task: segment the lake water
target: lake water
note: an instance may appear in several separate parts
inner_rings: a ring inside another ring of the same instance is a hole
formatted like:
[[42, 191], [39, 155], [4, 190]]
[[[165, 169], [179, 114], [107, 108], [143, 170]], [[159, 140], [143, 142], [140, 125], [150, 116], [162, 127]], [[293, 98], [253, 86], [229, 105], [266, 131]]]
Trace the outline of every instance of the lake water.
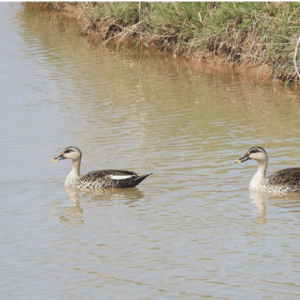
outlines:
[[[222, 299], [300, 299], [300, 255], [299, 238], [300, 216], [300, 198], [293, 196], [277, 199], [249, 193], [248, 185], [258, 166], [254, 161], [238, 165], [233, 162], [253, 146], [264, 146], [270, 156], [268, 174], [282, 168], [300, 165], [300, 105], [299, 94], [286, 88], [260, 84], [255, 79], [243, 80], [229, 71], [224, 75], [187, 70], [166, 59], [152, 57], [145, 52], [141, 53], [120, 48], [120, 51], [89, 43], [79, 35], [76, 23], [43, 14], [30, 12], [20, 13], [24, 7], [18, 3], [0, 3], [1, 40], [0, 53], [1, 165], [0, 178], [1, 209], [0, 224], [0, 299], [7, 299]], [[119, 190], [114, 193], [100, 191], [96, 194], [66, 190], [63, 182], [71, 168], [71, 161], [65, 160], [52, 165], [49, 160], [59, 155], [64, 148], [71, 145], [79, 147], [83, 151], [82, 174], [92, 170], [113, 168], [153, 174], [136, 188]]]

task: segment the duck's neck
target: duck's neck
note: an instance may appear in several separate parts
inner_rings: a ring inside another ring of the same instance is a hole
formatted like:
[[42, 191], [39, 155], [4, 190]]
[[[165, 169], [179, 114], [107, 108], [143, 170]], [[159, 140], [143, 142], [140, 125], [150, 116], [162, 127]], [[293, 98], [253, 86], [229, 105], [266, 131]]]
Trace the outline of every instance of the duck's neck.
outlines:
[[81, 159], [77, 159], [79, 160], [73, 160], [72, 163], [72, 169], [68, 176], [67, 177], [65, 183], [66, 186], [70, 186], [74, 185], [74, 184], [80, 177], [80, 167]]
[[252, 179], [250, 183], [250, 189], [255, 190], [259, 187], [265, 183], [266, 177], [266, 172], [268, 164], [268, 159], [266, 158], [265, 160], [259, 161], [259, 165], [258, 169], [256, 173]]

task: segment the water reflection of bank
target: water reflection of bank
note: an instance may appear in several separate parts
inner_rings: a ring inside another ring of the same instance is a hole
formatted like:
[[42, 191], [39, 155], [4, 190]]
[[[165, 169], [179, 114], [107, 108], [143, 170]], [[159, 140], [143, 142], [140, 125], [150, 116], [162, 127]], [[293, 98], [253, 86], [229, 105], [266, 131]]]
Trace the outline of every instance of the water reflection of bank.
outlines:
[[[173, 130], [175, 135], [177, 128], [182, 128], [191, 123], [199, 123], [199, 128], [189, 127], [189, 135], [193, 129], [197, 134], [200, 127], [204, 135], [209, 134], [218, 126], [225, 127], [224, 123], [234, 127], [234, 132], [239, 129], [245, 132], [255, 129], [258, 139], [268, 133], [273, 139], [285, 133], [293, 137], [297, 130], [300, 103], [299, 98], [299, 92], [290, 90], [286, 88], [241, 82], [239, 76], [229, 75], [206, 74], [206, 76], [197, 76], [196, 72], [190, 71], [191, 73], [164, 59], [153, 58], [147, 51], [139, 52], [124, 48], [117, 53], [110, 49], [101, 45], [92, 46], [86, 42], [79, 36], [76, 22], [46, 15], [35, 15], [27, 11], [23, 13], [21, 26], [25, 26], [27, 30], [23, 37], [30, 43], [39, 41], [44, 48], [54, 50], [46, 53], [49, 63], [60, 71], [74, 83], [74, 88], [83, 100], [77, 103], [81, 106], [82, 114], [92, 129], [95, 123], [120, 122], [108, 113], [103, 116], [103, 120], [89, 118], [90, 114], [99, 113], [105, 110], [117, 109], [121, 111], [130, 109], [131, 121], [141, 127], [154, 116], [160, 118], [163, 123], [169, 116], [176, 120], [177, 126], [170, 127], [168, 132]], [[289, 117], [288, 128], [278, 127], [276, 120]], [[153, 122], [152, 128], [145, 133], [155, 135], [162, 128]], [[174, 103], [178, 112], [172, 115]], [[149, 102], [154, 112], [149, 114]], [[106, 82], [112, 82], [111, 88], [107, 87]], [[65, 107], [68, 104], [70, 99], [66, 99]], [[162, 90], [164, 94], [156, 92]], [[240, 120], [237, 124], [233, 120]], [[259, 123], [259, 130], [255, 127]], [[264, 114], [263, 119], [260, 112]]]

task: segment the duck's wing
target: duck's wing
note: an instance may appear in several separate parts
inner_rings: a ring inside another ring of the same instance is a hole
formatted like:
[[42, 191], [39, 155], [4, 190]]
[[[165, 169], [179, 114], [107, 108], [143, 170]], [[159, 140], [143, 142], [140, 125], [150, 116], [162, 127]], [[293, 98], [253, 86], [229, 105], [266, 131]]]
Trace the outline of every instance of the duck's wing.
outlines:
[[104, 179], [120, 180], [138, 176], [136, 173], [130, 171], [116, 170], [102, 170], [100, 171], [92, 171], [86, 174], [81, 177], [81, 180], [89, 180], [93, 178], [97, 180], [106, 180]]
[[300, 168], [286, 168], [288, 169], [284, 169], [277, 172], [268, 177], [269, 181], [270, 184], [279, 185], [285, 185], [291, 187], [298, 187], [300, 190]]
[[140, 176], [134, 172], [130, 171], [118, 170], [104, 170], [100, 171], [93, 171], [86, 174], [81, 177], [81, 181], [86, 182], [97, 182], [95, 181], [104, 182], [103, 187], [127, 188], [134, 187], [144, 180], [147, 176], [152, 175], [150, 174]]
[[131, 176], [127, 176], [125, 179], [125, 176], [113, 175], [112, 174], [111, 179], [113, 179], [116, 184], [116, 186], [114, 187], [123, 188], [129, 188], [137, 186], [140, 183], [147, 177], [151, 175], [152, 173], [144, 175], [141, 175], [141, 176], [134, 173], [136, 175]]

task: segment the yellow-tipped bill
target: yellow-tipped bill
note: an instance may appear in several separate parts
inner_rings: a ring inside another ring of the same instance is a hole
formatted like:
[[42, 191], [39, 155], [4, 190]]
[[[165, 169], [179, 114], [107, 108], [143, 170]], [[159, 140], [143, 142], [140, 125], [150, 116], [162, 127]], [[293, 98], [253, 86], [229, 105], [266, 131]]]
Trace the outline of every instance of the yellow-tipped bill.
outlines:
[[63, 154], [65, 153], [63, 151], [63, 153], [58, 156], [58, 157], [51, 159], [51, 162], [57, 162], [61, 160], [64, 160], [65, 158]]
[[237, 163], [241, 163], [241, 161], [242, 160], [238, 159], [234, 162]]

